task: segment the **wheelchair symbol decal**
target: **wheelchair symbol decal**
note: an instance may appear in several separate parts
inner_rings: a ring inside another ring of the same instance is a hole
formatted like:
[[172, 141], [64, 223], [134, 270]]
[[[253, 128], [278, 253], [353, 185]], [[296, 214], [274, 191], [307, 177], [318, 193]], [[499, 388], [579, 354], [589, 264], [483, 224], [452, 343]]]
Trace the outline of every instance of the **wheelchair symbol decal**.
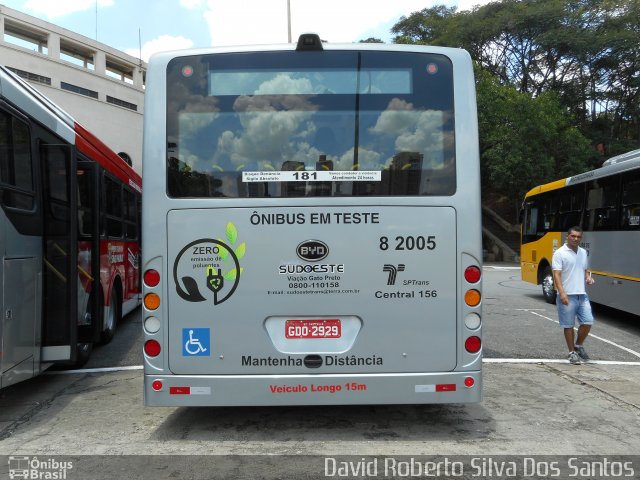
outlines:
[[210, 328], [183, 328], [182, 333], [182, 356], [210, 356]]

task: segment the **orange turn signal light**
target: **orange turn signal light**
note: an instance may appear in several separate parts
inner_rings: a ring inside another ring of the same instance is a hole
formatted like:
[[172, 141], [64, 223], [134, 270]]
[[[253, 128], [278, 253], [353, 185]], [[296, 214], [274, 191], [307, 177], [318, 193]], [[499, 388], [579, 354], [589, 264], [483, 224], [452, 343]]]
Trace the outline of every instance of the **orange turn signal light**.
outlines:
[[481, 295], [479, 291], [474, 289], [470, 289], [472, 290], [468, 290], [465, 294], [465, 303], [469, 306], [474, 307], [478, 305], [480, 303], [481, 299]]
[[160, 303], [160, 298], [157, 294], [153, 293], [148, 293], [144, 298], [144, 303], [145, 307], [149, 310], [155, 310], [159, 307]]

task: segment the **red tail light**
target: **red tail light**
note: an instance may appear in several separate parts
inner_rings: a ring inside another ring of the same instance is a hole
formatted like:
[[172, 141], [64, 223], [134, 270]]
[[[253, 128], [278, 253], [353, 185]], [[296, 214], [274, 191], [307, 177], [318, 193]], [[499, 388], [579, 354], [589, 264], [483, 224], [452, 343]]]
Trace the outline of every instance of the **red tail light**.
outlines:
[[481, 276], [481, 271], [479, 267], [475, 266], [470, 266], [465, 269], [464, 276], [465, 280], [470, 283], [476, 283], [480, 280]]
[[159, 355], [161, 351], [161, 346], [159, 342], [155, 340], [148, 340], [144, 345], [144, 350], [147, 355], [151, 357], [155, 357]]
[[152, 287], [154, 287], [158, 285], [160, 281], [160, 274], [156, 270], [150, 269], [144, 272], [144, 282], [147, 286]]
[[481, 346], [481, 340], [479, 337], [475, 336], [471, 336], [466, 339], [465, 344], [465, 349], [470, 353], [476, 353], [480, 350]]

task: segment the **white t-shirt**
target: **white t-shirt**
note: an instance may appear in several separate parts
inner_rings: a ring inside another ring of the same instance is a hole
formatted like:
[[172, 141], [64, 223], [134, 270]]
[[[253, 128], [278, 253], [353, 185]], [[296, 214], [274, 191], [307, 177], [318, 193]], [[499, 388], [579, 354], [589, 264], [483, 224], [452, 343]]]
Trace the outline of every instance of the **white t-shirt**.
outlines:
[[585, 294], [585, 272], [588, 268], [588, 256], [585, 249], [578, 247], [577, 254], [565, 244], [555, 251], [552, 258], [552, 269], [561, 271], [562, 284], [566, 295], [572, 295]]

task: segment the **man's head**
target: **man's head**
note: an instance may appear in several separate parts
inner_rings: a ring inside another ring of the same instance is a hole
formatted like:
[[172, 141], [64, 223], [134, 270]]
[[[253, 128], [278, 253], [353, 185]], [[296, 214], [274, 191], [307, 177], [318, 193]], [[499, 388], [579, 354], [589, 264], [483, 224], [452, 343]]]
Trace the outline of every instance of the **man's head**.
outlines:
[[578, 226], [573, 226], [568, 230], [567, 235], [567, 244], [572, 250], [576, 251], [582, 239], [583, 233], [582, 229]]

